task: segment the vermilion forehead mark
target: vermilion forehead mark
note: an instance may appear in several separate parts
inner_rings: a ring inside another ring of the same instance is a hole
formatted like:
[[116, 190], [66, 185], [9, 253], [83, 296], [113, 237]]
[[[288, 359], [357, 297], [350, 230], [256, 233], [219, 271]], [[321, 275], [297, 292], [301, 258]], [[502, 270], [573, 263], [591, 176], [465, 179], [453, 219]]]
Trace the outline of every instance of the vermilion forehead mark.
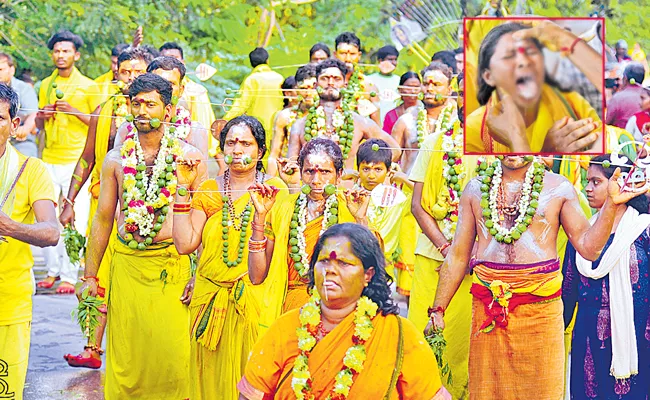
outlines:
[[329, 259], [331, 260], [335, 260], [337, 259], [337, 255], [335, 251], [331, 251], [329, 255]]
[[527, 47], [522, 46], [518, 46], [517, 48], [517, 52], [521, 54], [525, 54], [527, 49], [525, 48]]

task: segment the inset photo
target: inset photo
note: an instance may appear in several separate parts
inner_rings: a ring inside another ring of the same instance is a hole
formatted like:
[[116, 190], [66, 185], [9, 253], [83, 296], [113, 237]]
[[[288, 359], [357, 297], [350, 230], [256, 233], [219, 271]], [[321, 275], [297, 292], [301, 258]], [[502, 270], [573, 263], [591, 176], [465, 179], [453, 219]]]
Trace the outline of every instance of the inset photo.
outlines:
[[606, 139], [603, 112], [605, 88], [604, 69], [604, 41], [605, 27], [603, 18], [519, 18], [468, 18], [464, 19], [465, 103], [465, 154], [482, 155], [505, 154], [534, 154], [538, 155], [577, 154], [605, 154]]

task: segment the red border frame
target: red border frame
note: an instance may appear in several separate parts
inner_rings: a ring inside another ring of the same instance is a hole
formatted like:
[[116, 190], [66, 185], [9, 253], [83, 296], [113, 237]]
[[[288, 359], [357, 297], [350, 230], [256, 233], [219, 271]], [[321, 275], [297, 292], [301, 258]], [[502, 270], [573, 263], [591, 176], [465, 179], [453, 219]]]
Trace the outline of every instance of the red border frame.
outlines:
[[[601, 153], [533, 153], [531, 154], [542, 156], [561, 156], [565, 155], [584, 156], [596, 156], [606, 154], [608, 139], [605, 124], [606, 101], [605, 84], [605, 63], [606, 23], [604, 17], [520, 17], [513, 16], [509, 17], [466, 17], [462, 19], [463, 27], [463, 69], [465, 73], [463, 84], [464, 97], [467, 95], [466, 88], [467, 74], [467, 48], [468, 36], [467, 21], [496, 20], [507, 22], [512, 21], [539, 20], [560, 20], [564, 21], [569, 20], [579, 21], [586, 20], [592, 21], [597, 20], [601, 20], [602, 32], [603, 36], [601, 57], [602, 67], [602, 84], [601, 88], [602, 100], [602, 115], [600, 115], [602, 124], [603, 147]], [[509, 153], [476, 153], [465, 152], [467, 135], [463, 134], [463, 155], [485, 156], [494, 155], [505, 155]], [[464, 121], [467, 121], [467, 110], [464, 106]], [[510, 153], [516, 155], [528, 155], [531, 153]], [[464, 104], [466, 104], [466, 99], [464, 98]]]

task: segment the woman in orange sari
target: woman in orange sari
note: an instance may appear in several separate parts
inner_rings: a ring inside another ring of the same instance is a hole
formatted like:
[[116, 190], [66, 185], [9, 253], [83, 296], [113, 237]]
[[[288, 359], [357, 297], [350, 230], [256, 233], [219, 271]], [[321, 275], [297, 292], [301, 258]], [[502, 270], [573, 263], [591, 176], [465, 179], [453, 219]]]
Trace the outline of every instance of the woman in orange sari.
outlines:
[[452, 399], [442, 385], [438, 374], [432, 374], [426, 366], [436, 366], [435, 356], [421, 334], [411, 322], [400, 317], [398, 307], [393, 303], [385, 269], [385, 260], [379, 242], [370, 230], [358, 224], [346, 223], [332, 226], [319, 238], [309, 265], [309, 286], [312, 298], [300, 309], [292, 310], [281, 317], [254, 347], [243, 377], [238, 385], [240, 400], [293, 399], [436, 399]]

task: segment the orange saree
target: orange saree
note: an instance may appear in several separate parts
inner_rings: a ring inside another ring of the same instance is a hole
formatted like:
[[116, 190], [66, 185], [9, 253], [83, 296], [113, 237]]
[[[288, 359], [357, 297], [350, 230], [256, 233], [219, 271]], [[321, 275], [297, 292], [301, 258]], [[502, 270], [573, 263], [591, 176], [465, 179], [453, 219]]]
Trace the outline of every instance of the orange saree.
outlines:
[[[287, 254], [288, 276], [288, 286], [285, 300], [282, 311], [284, 313], [288, 311], [302, 307], [309, 299], [309, 294], [307, 290], [308, 280], [306, 276], [303, 280], [294, 267], [295, 262], [291, 256], [291, 245], [287, 242], [288, 248]], [[308, 222], [304, 232], [305, 240], [305, 250], [307, 254], [312, 254], [319, 237], [322, 226], [322, 216]]]
[[[448, 394], [442, 387], [438, 374], [432, 374], [428, 367], [435, 368], [436, 363], [434, 355], [421, 334], [411, 322], [395, 315], [384, 316], [379, 313], [373, 320], [374, 329], [366, 345], [367, 358], [361, 373], [355, 376], [349, 394], [348, 399], [445, 399]], [[296, 398], [291, 385], [294, 361], [299, 354], [296, 330], [300, 325], [299, 310], [293, 310], [279, 318], [260, 341], [254, 347], [243, 377], [238, 386], [241, 393], [249, 400], [287, 400]], [[343, 368], [343, 359], [348, 348], [353, 345], [352, 338], [354, 331], [353, 312], [314, 347], [309, 357], [309, 368], [312, 378], [312, 392], [316, 399], [325, 399], [333, 388], [336, 374]]]

